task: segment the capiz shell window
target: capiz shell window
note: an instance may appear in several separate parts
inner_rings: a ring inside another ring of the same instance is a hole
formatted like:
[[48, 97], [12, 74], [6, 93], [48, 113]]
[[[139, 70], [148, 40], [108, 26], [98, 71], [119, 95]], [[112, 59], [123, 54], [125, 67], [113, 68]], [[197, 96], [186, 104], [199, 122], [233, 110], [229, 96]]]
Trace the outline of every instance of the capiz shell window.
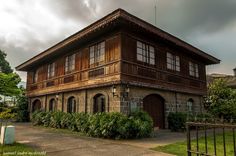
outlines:
[[189, 64], [189, 75], [197, 78], [199, 77], [199, 69], [198, 64], [194, 63], [190, 61]]
[[71, 54], [73, 55], [70, 55], [66, 57], [65, 68], [65, 72], [70, 72], [74, 70], [75, 68], [75, 54]]
[[179, 73], [180, 69], [180, 57], [172, 54], [168, 52], [167, 53], [167, 69], [174, 70], [174, 71], [178, 71]]
[[48, 64], [48, 73], [47, 74], [48, 78], [54, 77], [55, 75], [55, 63], [50, 63], [52, 64]]
[[143, 43], [139, 41], [137, 41], [137, 60], [143, 62], [153, 65], [155, 65], [155, 52], [154, 47], [147, 44]]
[[105, 42], [103, 42], [105, 41], [101, 42], [92, 46], [89, 48], [90, 54], [90, 65], [98, 65], [103, 63], [105, 59]]

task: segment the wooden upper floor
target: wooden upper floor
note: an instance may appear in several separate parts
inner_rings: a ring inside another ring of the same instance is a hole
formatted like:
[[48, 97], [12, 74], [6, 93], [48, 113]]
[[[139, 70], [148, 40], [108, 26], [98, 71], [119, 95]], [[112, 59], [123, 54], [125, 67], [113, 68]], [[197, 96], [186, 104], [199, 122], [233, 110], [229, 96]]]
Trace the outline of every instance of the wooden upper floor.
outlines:
[[161, 30], [153, 26], [122, 10], [119, 9], [72, 36], [66, 39], [17, 67], [18, 70], [27, 71], [27, 86], [28, 96], [34, 96], [93, 87], [123, 83], [127, 83], [133, 85], [138, 85], [197, 94], [204, 94], [206, 91], [206, 75], [205, 66], [209, 64], [219, 63], [219, 60], [213, 57]]

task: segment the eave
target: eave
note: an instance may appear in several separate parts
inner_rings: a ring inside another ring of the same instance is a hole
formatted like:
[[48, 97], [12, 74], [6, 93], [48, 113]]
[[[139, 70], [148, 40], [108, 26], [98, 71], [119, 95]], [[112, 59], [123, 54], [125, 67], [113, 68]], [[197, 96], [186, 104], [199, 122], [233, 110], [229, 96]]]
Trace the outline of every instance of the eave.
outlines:
[[165, 40], [167, 40], [175, 45], [183, 48], [194, 53], [195, 54], [207, 60], [206, 65], [212, 64], [216, 64], [220, 63], [220, 60], [210, 55], [191, 45], [172, 35], [148, 23], [143, 20], [136, 17], [121, 9], [118, 9], [104, 17], [85, 28], [71, 36], [58, 43], [50, 48], [37, 55], [18, 66], [17, 65], [16, 70], [22, 71], [26, 71], [30, 70], [33, 66], [37, 64], [42, 63], [44, 59], [55, 54], [67, 48], [74, 43], [82, 40], [88, 36], [96, 32], [105, 28], [106, 26], [111, 24], [118, 19], [123, 19], [128, 21], [138, 26], [143, 28], [148, 31], [153, 33], [161, 38]]

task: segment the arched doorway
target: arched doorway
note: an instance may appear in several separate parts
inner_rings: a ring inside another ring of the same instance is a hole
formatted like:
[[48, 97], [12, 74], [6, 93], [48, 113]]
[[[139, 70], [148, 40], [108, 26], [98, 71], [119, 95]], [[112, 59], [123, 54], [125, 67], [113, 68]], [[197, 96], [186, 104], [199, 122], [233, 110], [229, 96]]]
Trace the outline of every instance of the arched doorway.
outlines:
[[49, 102], [49, 111], [56, 111], [56, 100], [55, 99], [51, 99]]
[[32, 112], [36, 112], [34, 111], [39, 110], [41, 109], [41, 101], [38, 99], [36, 99], [32, 104]]
[[105, 112], [105, 96], [102, 94], [97, 94], [96, 96], [95, 94], [93, 101], [94, 99], [93, 112], [96, 113], [101, 112]]
[[67, 111], [68, 113], [72, 113], [76, 112], [76, 102], [75, 97], [70, 97], [67, 102]]
[[162, 129], [165, 128], [165, 116], [164, 105], [165, 101], [160, 95], [154, 94], [153, 94], [146, 96], [143, 100], [143, 110], [147, 112], [152, 118], [153, 119], [153, 123], [154, 127], [158, 127]]

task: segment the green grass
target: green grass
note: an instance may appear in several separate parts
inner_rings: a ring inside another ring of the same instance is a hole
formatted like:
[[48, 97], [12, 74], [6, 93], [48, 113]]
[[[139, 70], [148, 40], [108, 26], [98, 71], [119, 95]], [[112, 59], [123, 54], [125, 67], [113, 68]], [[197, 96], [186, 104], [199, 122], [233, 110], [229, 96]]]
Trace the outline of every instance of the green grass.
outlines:
[[[179, 156], [187, 156], [187, 147], [186, 142], [180, 142], [172, 144], [171, 144], [164, 146], [159, 146], [155, 148], [153, 148], [153, 150], [160, 151], [166, 153], [173, 154]], [[226, 143], [226, 155], [228, 156], [232, 156], [234, 155], [233, 144], [233, 137], [232, 133], [226, 133], [225, 137]], [[224, 155], [223, 150], [224, 152], [223, 141], [223, 135], [218, 134], [216, 138], [217, 151], [217, 155], [219, 156], [223, 156]], [[209, 137], [208, 138], [208, 154], [214, 155], [214, 146], [213, 137], [211, 136]], [[205, 141], [203, 137], [199, 139], [199, 151], [204, 152], [205, 152]], [[190, 143], [192, 143], [191, 148], [192, 150], [196, 150], [196, 140], [194, 140]]]
[[13, 155], [15, 156], [16, 155], [26, 156], [27, 154], [28, 156], [31, 155], [39, 156], [46, 155], [42, 152], [39, 152], [28, 146], [23, 144], [17, 143], [12, 144], [14, 145], [3, 145], [5, 146], [0, 145], [0, 156], [3, 153], [4, 156]]

